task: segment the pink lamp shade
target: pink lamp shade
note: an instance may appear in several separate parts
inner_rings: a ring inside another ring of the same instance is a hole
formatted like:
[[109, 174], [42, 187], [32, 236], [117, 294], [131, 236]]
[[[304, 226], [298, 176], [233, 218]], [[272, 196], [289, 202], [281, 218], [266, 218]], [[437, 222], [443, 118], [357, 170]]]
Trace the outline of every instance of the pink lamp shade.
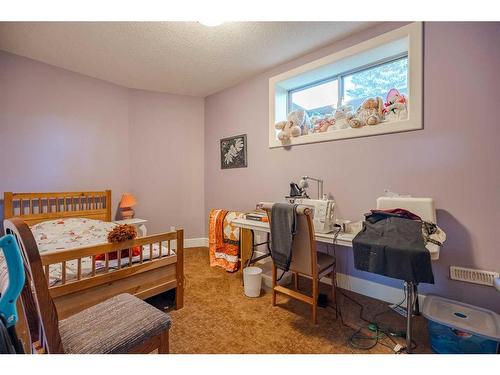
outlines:
[[127, 208], [135, 206], [137, 203], [137, 201], [134, 195], [130, 193], [124, 193], [122, 196], [119, 207], [122, 208]]
[[124, 193], [121, 200], [119, 205], [121, 213], [122, 219], [131, 219], [133, 218], [135, 213], [131, 206], [137, 205], [137, 201], [134, 195], [130, 193]]

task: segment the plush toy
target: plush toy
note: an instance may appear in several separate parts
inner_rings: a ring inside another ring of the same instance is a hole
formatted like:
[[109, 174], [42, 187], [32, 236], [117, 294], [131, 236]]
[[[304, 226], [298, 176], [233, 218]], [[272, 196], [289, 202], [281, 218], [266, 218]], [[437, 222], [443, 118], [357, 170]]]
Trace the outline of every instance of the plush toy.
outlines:
[[313, 126], [313, 132], [316, 133], [320, 133], [334, 130], [334, 126], [336, 121], [332, 114], [328, 114], [330, 115], [320, 116], [314, 116], [311, 118], [311, 122]]
[[400, 93], [397, 89], [393, 88], [387, 94], [385, 106], [383, 110], [384, 115], [386, 120], [389, 121], [403, 120], [407, 119], [408, 115], [407, 105], [408, 103], [408, 99], [405, 95]]
[[286, 121], [281, 121], [275, 124], [275, 128], [279, 130], [277, 137], [283, 143], [287, 142], [293, 137], [297, 137], [301, 135], [306, 135], [313, 131], [311, 121], [307, 114], [304, 110], [297, 110], [290, 112]]
[[359, 128], [366, 125], [375, 125], [379, 123], [383, 120], [383, 100], [379, 97], [374, 98], [370, 98], [366, 99], [356, 111], [353, 118], [349, 120], [349, 125], [353, 128]]
[[301, 129], [301, 135], [307, 135], [311, 130], [312, 132], [312, 127], [311, 122], [305, 110], [296, 110], [289, 113], [287, 119], [290, 123], [291, 121], [291, 126], [299, 126]]
[[312, 125], [312, 131], [316, 133], [319, 128], [319, 123], [322, 121], [323, 117], [324, 116], [318, 115], [314, 115], [310, 117], [311, 127]]
[[336, 129], [345, 129], [349, 127], [349, 120], [353, 117], [352, 108], [351, 106], [350, 106], [345, 105], [341, 106], [336, 110], [334, 114], [335, 124]]
[[296, 137], [300, 136], [302, 131], [300, 127], [296, 125], [289, 121], [281, 121], [277, 123], [276, 122], [275, 127], [276, 129], [280, 130], [277, 135], [278, 139], [282, 142], [284, 143], [290, 140], [291, 137]]

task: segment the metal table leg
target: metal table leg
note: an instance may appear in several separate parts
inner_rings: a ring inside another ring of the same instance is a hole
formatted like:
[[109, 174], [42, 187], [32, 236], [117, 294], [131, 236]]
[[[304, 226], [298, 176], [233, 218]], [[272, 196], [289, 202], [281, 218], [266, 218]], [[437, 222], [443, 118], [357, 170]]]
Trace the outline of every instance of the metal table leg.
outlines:
[[[253, 242], [255, 235], [253, 229], [252, 232], [252, 250], [250, 256], [246, 262], [245, 267], [248, 267], [257, 262], [270, 256], [271, 256], [270, 248], [269, 243], [270, 245], [270, 235], [271, 234], [267, 233], [267, 241], [265, 242], [255, 244]], [[265, 254], [255, 258], [253, 258], [255, 253], [255, 249], [262, 245], [267, 245], [267, 250], [268, 250], [267, 254]]]
[[406, 282], [407, 296], [407, 313], [406, 336], [406, 352], [411, 355], [412, 349], [412, 339], [411, 341], [412, 333], [412, 323], [413, 311], [414, 297], [415, 287], [412, 282]]

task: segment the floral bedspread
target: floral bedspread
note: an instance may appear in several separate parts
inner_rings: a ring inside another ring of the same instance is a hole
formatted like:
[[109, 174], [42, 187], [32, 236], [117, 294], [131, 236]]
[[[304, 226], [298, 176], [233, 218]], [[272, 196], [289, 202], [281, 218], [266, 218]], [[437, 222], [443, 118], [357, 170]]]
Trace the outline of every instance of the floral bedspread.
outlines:
[[107, 238], [108, 232], [112, 230], [117, 224], [110, 222], [106, 222], [98, 220], [79, 218], [69, 218], [67, 219], [62, 219], [42, 222], [33, 226], [31, 229], [37, 244], [40, 253], [59, 250], [88, 246], [103, 243], [107, 243]]
[[[105, 243], [107, 243], [107, 235], [117, 224], [111, 222], [82, 218], [66, 218], [55, 220], [42, 222], [33, 226], [31, 229], [40, 253], [52, 251], [63, 250]], [[49, 285], [56, 285], [61, 281], [62, 273], [62, 264], [54, 264], [49, 267]], [[77, 276], [77, 261], [66, 261], [66, 277], [67, 281], [76, 280]], [[81, 272], [83, 278], [92, 275], [92, 257], [82, 258], [81, 265]], [[7, 272], [3, 252], [0, 251], [0, 274], [5, 276]], [[105, 261], [96, 260], [96, 272], [101, 272], [105, 267]], [[150, 253], [149, 246], [143, 246], [143, 259], [146, 260], [150, 258]], [[118, 260], [109, 260], [108, 267], [112, 270], [117, 268], [118, 264]], [[153, 245], [153, 258], [159, 257], [159, 246], [157, 243]], [[120, 259], [121, 266], [126, 266], [129, 262], [129, 257]], [[132, 258], [132, 263], [137, 262], [141, 259], [139, 255]], [[166, 255], [168, 250], [166, 246], [162, 246], [162, 254]], [[171, 254], [175, 254], [175, 251], [171, 250]]]

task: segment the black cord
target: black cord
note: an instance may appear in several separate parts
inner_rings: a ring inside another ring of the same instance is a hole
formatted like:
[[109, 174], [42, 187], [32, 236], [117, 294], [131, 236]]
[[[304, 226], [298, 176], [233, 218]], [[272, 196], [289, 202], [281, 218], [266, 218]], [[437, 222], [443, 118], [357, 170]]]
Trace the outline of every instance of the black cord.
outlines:
[[373, 320], [376, 325], [379, 326], [379, 324], [376, 320], [376, 318], [383, 315], [394, 311], [404, 303], [407, 299], [407, 294], [405, 289], [404, 294], [404, 296], [402, 301], [392, 307], [390, 307], [390, 310], [383, 311], [378, 313], [374, 315]]
[[[389, 328], [385, 329], [381, 329], [375, 318], [392, 311], [403, 304], [407, 299], [407, 294], [405, 289], [403, 300], [389, 310], [377, 313], [371, 320], [364, 317], [364, 306], [359, 302], [347, 295], [338, 288], [336, 278], [332, 277], [336, 293], [340, 293], [343, 297], [349, 300], [359, 307], [360, 309], [359, 319], [366, 323], [366, 325], [356, 328], [354, 333], [349, 337], [348, 342], [351, 347], [355, 349], [369, 350], [380, 344], [392, 350], [398, 344], [391, 336], [396, 333]], [[343, 325], [353, 330], [354, 328], [345, 323], [340, 305], [337, 302], [336, 306], [329, 305], [329, 307], [334, 308], [340, 317]], [[333, 248], [333, 255], [336, 261], [336, 240], [341, 231], [341, 226], [334, 233], [332, 244]], [[374, 336], [369, 336], [362, 332], [362, 329], [371, 325], [375, 327]], [[386, 338], [392, 342], [393, 346], [388, 345], [382, 341], [380, 341]], [[416, 348], [417, 344], [412, 339], [412, 350]], [[373, 341], [367, 345], [360, 344], [360, 342], [365, 341]], [[404, 349], [403, 347], [396, 353], [400, 353]], [[328, 255], [331, 255], [329, 251], [329, 246], [327, 246]]]
[[[354, 328], [346, 323], [339, 305], [338, 308], [331, 306], [329, 307], [336, 309], [341, 319], [341, 323], [346, 327], [356, 330], [349, 338], [348, 341], [349, 346], [355, 349], [368, 350], [373, 349], [378, 343], [392, 350], [398, 344], [392, 337], [395, 333], [393, 329], [388, 328], [386, 329], [380, 328], [375, 319], [368, 319], [364, 317], [364, 305], [354, 299], [346, 294], [335, 285], [336, 292], [359, 307], [360, 309], [359, 319], [366, 323], [366, 324], [360, 327]], [[407, 297], [406, 290], [404, 299], [390, 310], [376, 314], [374, 318], [375, 318], [393, 310], [393, 309], [402, 305]], [[375, 328], [374, 334], [370, 336], [362, 332], [363, 328], [368, 328], [372, 324]], [[389, 346], [381, 340], [387, 338], [393, 343], [393, 346]], [[418, 347], [416, 342], [412, 339], [412, 350]], [[369, 345], [364, 345], [359, 342], [366, 341], [364, 340], [372, 341]], [[404, 350], [404, 347], [402, 347], [398, 353]]]

